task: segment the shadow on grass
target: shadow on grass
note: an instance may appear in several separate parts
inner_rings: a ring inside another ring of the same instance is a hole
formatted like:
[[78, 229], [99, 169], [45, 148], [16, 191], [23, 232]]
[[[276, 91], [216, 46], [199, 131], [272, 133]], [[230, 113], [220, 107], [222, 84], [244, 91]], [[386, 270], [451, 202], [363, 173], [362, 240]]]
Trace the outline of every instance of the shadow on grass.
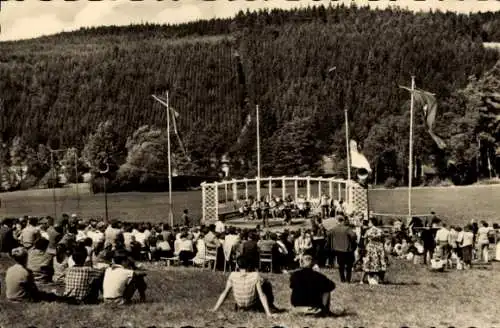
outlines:
[[380, 285], [397, 286], [415, 286], [420, 285], [422, 284], [416, 281], [400, 281], [394, 282], [392, 281], [388, 281], [383, 283]]
[[343, 310], [337, 311], [333, 311], [331, 316], [330, 317], [334, 318], [351, 317], [355, 317], [359, 315], [356, 312], [344, 309]]

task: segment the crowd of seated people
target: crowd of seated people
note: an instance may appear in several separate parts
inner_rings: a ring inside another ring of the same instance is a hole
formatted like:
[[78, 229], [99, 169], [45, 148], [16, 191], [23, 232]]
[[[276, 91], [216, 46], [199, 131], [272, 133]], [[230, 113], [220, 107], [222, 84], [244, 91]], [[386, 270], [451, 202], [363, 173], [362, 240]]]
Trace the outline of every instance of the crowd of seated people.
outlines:
[[[474, 257], [488, 263], [490, 246], [496, 244], [496, 260], [500, 260], [498, 226], [491, 227], [485, 222], [473, 223], [464, 227], [448, 227], [437, 218], [427, 223], [412, 222], [407, 225], [397, 219], [387, 232], [375, 218], [347, 217], [340, 212], [336, 217], [327, 219], [335, 221], [334, 227], [326, 230], [322, 216], [312, 216], [311, 228], [292, 231], [272, 232], [257, 228], [245, 229], [228, 226], [221, 221], [209, 225], [172, 227], [167, 224], [132, 223], [113, 220], [108, 224], [99, 219], [83, 220], [74, 215], [70, 218], [66, 215], [56, 221], [50, 217], [43, 218], [23, 217], [19, 219], [4, 219], [0, 228], [0, 252], [10, 254], [16, 263], [7, 270], [5, 287], [7, 298], [12, 301], [33, 300], [55, 300], [73, 303], [94, 303], [98, 301], [128, 303], [137, 290], [140, 300], [145, 300], [146, 283], [144, 279], [145, 273], [136, 262], [176, 259], [179, 264], [186, 266], [213, 264], [213, 270], [236, 270], [244, 258], [245, 267], [277, 273], [295, 272], [305, 258], [314, 258], [315, 267], [334, 267], [336, 262], [341, 282], [351, 283], [353, 269], [362, 271], [361, 283], [377, 283], [384, 282], [390, 256], [430, 265], [432, 269], [440, 270], [454, 266], [458, 269], [470, 268]], [[209, 249], [215, 251], [215, 256], [208, 258]]]

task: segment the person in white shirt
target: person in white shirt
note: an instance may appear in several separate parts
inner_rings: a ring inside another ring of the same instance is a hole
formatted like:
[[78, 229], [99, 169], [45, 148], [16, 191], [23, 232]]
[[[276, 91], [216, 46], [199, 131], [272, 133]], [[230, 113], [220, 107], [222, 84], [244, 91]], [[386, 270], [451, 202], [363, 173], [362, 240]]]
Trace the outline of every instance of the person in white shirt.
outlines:
[[484, 221], [481, 221], [481, 227], [479, 227], [477, 234], [477, 240], [478, 250], [480, 255], [484, 262], [484, 263], [488, 263], [489, 261], [489, 236], [492, 230], [492, 228], [488, 226], [488, 223]]
[[218, 233], [224, 233], [225, 231], [225, 226], [221, 218], [219, 218], [215, 223], [215, 232]]
[[439, 256], [443, 261], [447, 261], [449, 256], [450, 249], [449, 240], [450, 231], [447, 228], [446, 224], [442, 223], [440, 228], [436, 233], [435, 239], [436, 243], [436, 256]]
[[132, 232], [132, 228], [131, 226], [127, 226], [124, 230], [123, 234], [123, 238], [124, 244], [126, 250], [131, 251], [133, 241], [136, 241], [135, 236]]
[[473, 226], [469, 225], [464, 228], [464, 232], [463, 233], [460, 237], [461, 242], [460, 247], [461, 245], [461, 250], [463, 262], [466, 269], [470, 268], [472, 263], [472, 254], [474, 239], [474, 235], [472, 231], [472, 227]]
[[197, 252], [194, 258], [193, 259], [193, 263], [197, 265], [201, 265], [205, 263], [206, 259], [206, 249], [203, 232], [201, 232], [199, 237], [196, 243], [196, 248]]
[[188, 266], [190, 261], [192, 260], [195, 254], [194, 253], [193, 237], [192, 234], [189, 234], [184, 232], [181, 236], [181, 240], [177, 243], [178, 247], [178, 252], [179, 260], [184, 266]]
[[311, 251], [313, 246], [311, 236], [302, 229], [300, 237], [295, 240], [294, 248], [297, 255], [296, 257], [296, 261], [299, 261], [302, 257], [304, 255], [308, 252]]
[[75, 238], [77, 242], [85, 240], [87, 238], [88, 238], [87, 232], [86, 230], [87, 226], [85, 224], [81, 223], [78, 224], [78, 225], [76, 238]]
[[329, 201], [330, 203], [329, 197], [325, 194], [324, 193], [321, 197], [321, 201], [322, 217], [324, 219], [328, 217], [329, 217]]
[[235, 247], [239, 242], [240, 241], [240, 237], [237, 233], [235, 228], [234, 227], [230, 227], [228, 233], [222, 243], [223, 247], [224, 254], [226, 261], [230, 261], [234, 251]]
[[111, 223], [106, 229], [104, 233], [105, 235], [105, 242], [109, 243], [114, 247], [116, 244], [117, 239], [118, 235], [122, 234], [119, 222], [114, 220]]
[[161, 235], [158, 235], [157, 246], [156, 258], [158, 259], [162, 257], [166, 257], [169, 258], [173, 256], [173, 252], [169, 243], [165, 240], [163, 235], [159, 234]]
[[194, 239], [192, 239], [196, 242], [200, 237], [200, 228], [198, 227], [196, 227], [192, 229], [192, 232]]
[[141, 302], [145, 301], [146, 297], [145, 293], [147, 286], [143, 278], [144, 274], [139, 274], [130, 268], [131, 263], [126, 252], [122, 250], [115, 252], [113, 259], [113, 265], [105, 270], [103, 285], [103, 298], [105, 302], [111, 303], [124, 304], [130, 302], [136, 290], [138, 291]]
[[98, 222], [96, 225], [96, 227], [89, 236], [93, 241], [93, 245], [95, 248], [98, 244], [106, 242], [105, 241], [105, 237], [104, 232], [106, 228], [106, 224], [103, 222]]
[[141, 248], [145, 248], [146, 246], [147, 236], [145, 232], [145, 229], [142, 225], [140, 228], [139, 226], [138, 232], [134, 234], [136, 242], [138, 242], [141, 246]]

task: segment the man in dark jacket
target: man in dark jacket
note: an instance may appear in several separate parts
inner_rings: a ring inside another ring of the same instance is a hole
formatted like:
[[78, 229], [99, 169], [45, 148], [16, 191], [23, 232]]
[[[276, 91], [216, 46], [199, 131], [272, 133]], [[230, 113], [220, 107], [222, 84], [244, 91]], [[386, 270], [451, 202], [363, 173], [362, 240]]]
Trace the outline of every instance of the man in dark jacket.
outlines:
[[351, 283], [352, 270], [355, 259], [354, 251], [355, 252], [357, 245], [357, 235], [349, 225], [348, 221], [342, 216], [338, 216], [338, 224], [327, 232], [327, 241], [329, 249], [335, 253], [339, 267], [339, 271], [341, 282]]
[[334, 282], [329, 279], [323, 274], [312, 269], [313, 265], [312, 255], [304, 255], [301, 259], [301, 269], [293, 273], [290, 278], [290, 288], [292, 289], [291, 298], [291, 304], [295, 307], [297, 311], [306, 314], [311, 314], [323, 316], [331, 315], [330, 308], [330, 294], [336, 287]]
[[3, 253], [10, 253], [12, 249], [16, 247], [16, 241], [14, 237], [13, 225], [13, 221], [10, 219], [4, 219], [0, 228], [0, 252]]
[[242, 248], [242, 252], [241, 256], [244, 257], [247, 262], [249, 271], [254, 270], [259, 267], [259, 262], [260, 254], [259, 256], [258, 237], [255, 232], [250, 232], [247, 241], [243, 242]]

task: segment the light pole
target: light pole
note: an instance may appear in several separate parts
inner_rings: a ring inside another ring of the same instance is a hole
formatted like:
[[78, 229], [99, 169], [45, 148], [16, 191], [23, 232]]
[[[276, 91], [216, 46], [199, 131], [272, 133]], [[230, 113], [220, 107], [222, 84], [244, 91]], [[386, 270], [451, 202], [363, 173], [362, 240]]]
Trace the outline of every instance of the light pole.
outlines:
[[80, 210], [80, 201], [79, 188], [79, 184], [78, 165], [78, 153], [76, 149], [75, 150], [74, 154], [75, 168], [75, 177], [76, 181], [75, 181], [77, 197], [77, 211], [79, 214]]
[[161, 104], [165, 106], [167, 110], [167, 149], [168, 171], [168, 184], [169, 192], [168, 190], [169, 206], [169, 221], [172, 227], [174, 225], [172, 203], [172, 185], [171, 162], [171, 152], [170, 129], [170, 113], [169, 96], [169, 92], [167, 89], [165, 97], [166, 96], [165, 102], [156, 96], [152, 95], [153, 98]]
[[103, 178], [104, 190], [105, 208], [105, 222], [107, 225], [108, 221], [108, 210], [107, 193], [106, 176], [105, 176], [109, 171], [109, 165], [107, 161], [105, 161], [106, 169], [102, 170], [99, 170], [99, 172]]
[[51, 160], [52, 180], [52, 189], [53, 199], [54, 215], [54, 219], [58, 218], [57, 217], [57, 201], [56, 192], [55, 188], [58, 181], [58, 176], [57, 176], [55, 167], [54, 162], [54, 153], [60, 152], [62, 151], [66, 151], [66, 149], [53, 149], [49, 146], [47, 146], [47, 148], [50, 153], [51, 157], [50, 162]]
[[[348, 109], [345, 105], [344, 110], [345, 128], [346, 144], [346, 148], [347, 154], [346, 152], [347, 166], [347, 180], [350, 181], [351, 179], [351, 169], [350, 156], [349, 135], [348, 113]], [[328, 74], [331, 75], [335, 74], [337, 70], [337, 69], [336, 65], [328, 69]], [[349, 87], [348, 91], [351, 92], [351, 83], [349, 80]]]

